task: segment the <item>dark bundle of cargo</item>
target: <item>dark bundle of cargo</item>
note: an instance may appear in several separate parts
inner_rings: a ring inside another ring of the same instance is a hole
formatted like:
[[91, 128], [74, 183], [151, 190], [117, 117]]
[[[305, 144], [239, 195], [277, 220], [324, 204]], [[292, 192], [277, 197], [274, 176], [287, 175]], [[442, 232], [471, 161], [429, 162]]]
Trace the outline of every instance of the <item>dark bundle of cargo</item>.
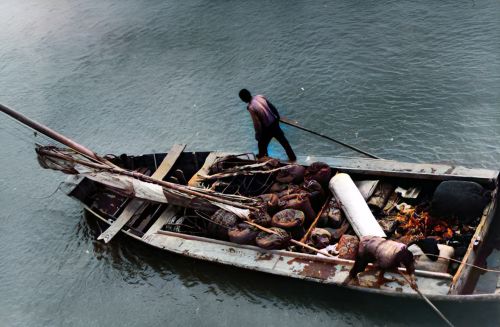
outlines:
[[[438, 254], [457, 259], [461, 259], [466, 251], [476, 230], [486, 205], [491, 199], [491, 192], [485, 189], [479, 183], [462, 181], [444, 181], [431, 187], [411, 186], [399, 187], [395, 181], [378, 181], [366, 199], [368, 204], [388, 238], [408, 245], [429, 243], [431, 241], [437, 244], [439, 249]], [[357, 182], [359, 187], [362, 182]]]
[[218, 160], [209, 169], [209, 175], [204, 177], [203, 184], [215, 191], [227, 194], [234, 194], [246, 196], [256, 196], [262, 199], [271, 215], [282, 209], [296, 209], [304, 212], [306, 224], [311, 222], [325, 201], [328, 190], [327, 185], [332, 173], [330, 168], [327, 164], [319, 162], [314, 163], [307, 167], [294, 164], [284, 164], [274, 159], [266, 158], [260, 161], [242, 159], [238, 156], [228, 156]]
[[[319, 162], [314, 163], [307, 167], [295, 164], [283, 164], [274, 159], [264, 159], [260, 161], [254, 161], [234, 156], [228, 156], [218, 160], [208, 169], [209, 175], [204, 177], [203, 184], [213, 190], [221, 193], [248, 196], [258, 199], [260, 211], [252, 213], [251, 220], [261, 226], [271, 228], [275, 233], [260, 232], [257, 236], [255, 228], [240, 220], [234, 221], [229, 225], [219, 226], [226, 229], [226, 233], [222, 235], [219, 228], [214, 227], [208, 230], [209, 236], [242, 244], [254, 244], [267, 249], [287, 248], [291, 239], [300, 240], [311, 225], [330, 194], [328, 187], [328, 183], [332, 175], [331, 169], [327, 164]], [[343, 221], [336, 222], [327, 218], [320, 226], [336, 228], [341, 226]], [[210, 218], [214, 225], [222, 225], [219, 216], [223, 213], [216, 213]], [[335, 216], [337, 212], [329, 214]]]

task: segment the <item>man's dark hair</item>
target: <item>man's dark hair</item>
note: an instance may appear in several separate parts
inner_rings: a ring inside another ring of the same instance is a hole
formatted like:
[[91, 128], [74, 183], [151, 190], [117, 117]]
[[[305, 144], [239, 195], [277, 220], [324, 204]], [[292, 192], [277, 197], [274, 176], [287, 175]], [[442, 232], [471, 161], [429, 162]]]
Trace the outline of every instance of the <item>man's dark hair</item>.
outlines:
[[252, 97], [250, 92], [246, 89], [241, 89], [239, 92], [239, 96], [242, 101], [248, 103], [251, 101]]
[[415, 262], [412, 252], [407, 249], [403, 249], [398, 253], [396, 257], [396, 261], [399, 261], [399, 264], [403, 264], [409, 274], [414, 274], [415, 268], [414, 262]]

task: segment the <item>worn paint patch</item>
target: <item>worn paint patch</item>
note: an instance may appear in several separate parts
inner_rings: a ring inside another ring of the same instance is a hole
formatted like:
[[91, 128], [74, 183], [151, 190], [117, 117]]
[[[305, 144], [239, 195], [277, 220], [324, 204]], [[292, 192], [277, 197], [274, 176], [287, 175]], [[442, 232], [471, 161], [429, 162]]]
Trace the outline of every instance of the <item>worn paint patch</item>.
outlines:
[[331, 277], [335, 276], [336, 272], [337, 272], [336, 265], [331, 263], [301, 259], [302, 258], [295, 258], [286, 262], [290, 265], [294, 263], [302, 264], [301, 268], [297, 269], [296, 273], [302, 276], [312, 278], [323, 280], [326, 280]]
[[455, 166], [451, 166], [449, 169], [444, 172], [444, 174], [451, 174], [455, 168]]
[[264, 261], [273, 259], [274, 255], [272, 253], [260, 252], [256, 254], [256, 261]]

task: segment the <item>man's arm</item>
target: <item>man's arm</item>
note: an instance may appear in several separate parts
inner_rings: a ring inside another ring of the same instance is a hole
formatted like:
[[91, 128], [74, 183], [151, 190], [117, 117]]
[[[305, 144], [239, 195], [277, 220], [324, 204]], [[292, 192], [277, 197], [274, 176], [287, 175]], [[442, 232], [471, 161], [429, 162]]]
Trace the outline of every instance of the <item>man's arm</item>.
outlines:
[[270, 101], [266, 99], [266, 101], [268, 105], [275, 117], [276, 117], [279, 121], [280, 117], [279, 113], [275, 107]]
[[255, 113], [250, 110], [249, 110], [253, 123], [255, 131], [255, 138], [258, 142], [259, 141], [262, 135], [262, 125], [256, 113]]

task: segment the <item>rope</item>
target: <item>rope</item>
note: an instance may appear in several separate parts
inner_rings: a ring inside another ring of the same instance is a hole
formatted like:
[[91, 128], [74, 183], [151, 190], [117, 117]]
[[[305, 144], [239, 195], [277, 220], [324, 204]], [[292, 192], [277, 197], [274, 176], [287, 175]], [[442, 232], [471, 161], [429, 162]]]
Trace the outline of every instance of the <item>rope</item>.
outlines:
[[489, 269], [485, 268], [472, 264], [466, 263], [466, 262], [450, 258], [444, 257], [438, 255], [426, 253], [423, 253], [428, 256], [432, 256], [436, 257], [441, 258], [452, 261], [462, 264], [463, 263], [468, 266], [470, 266], [483, 271], [487, 272], [500, 273], [500, 270]]
[[444, 315], [426, 296], [422, 293], [420, 291], [417, 286], [412, 283], [401, 271], [400, 273], [405, 280], [406, 280], [413, 290], [414, 290], [421, 296], [424, 301], [428, 303], [430, 307], [434, 310], [447, 325], [451, 327], [455, 327], [454, 326]]
[[[18, 125], [28, 130], [33, 133], [34, 137], [41, 137], [47, 144], [55, 146], [62, 145], [64, 145], [63, 144], [55, 140], [50, 138], [39, 132], [33, 128], [20, 122], [14, 118], [8, 115], [6, 115], [10, 120], [14, 122]], [[22, 129], [18, 129], [19, 132]], [[58, 142], [56, 143], [53, 142]]]
[[16, 139], [20, 140], [27, 143], [28, 144], [32, 145], [34, 142], [29, 136], [19, 129], [17, 129], [13, 126], [9, 125], [6, 124], [6, 125], [2, 127], [2, 131], [10, 135]]
[[38, 197], [32, 197], [30, 196], [31, 199], [46, 199], [51, 197], [59, 190], [60, 190], [61, 185], [65, 182], [60, 182], [56, 189], [49, 195], [48, 196]]

